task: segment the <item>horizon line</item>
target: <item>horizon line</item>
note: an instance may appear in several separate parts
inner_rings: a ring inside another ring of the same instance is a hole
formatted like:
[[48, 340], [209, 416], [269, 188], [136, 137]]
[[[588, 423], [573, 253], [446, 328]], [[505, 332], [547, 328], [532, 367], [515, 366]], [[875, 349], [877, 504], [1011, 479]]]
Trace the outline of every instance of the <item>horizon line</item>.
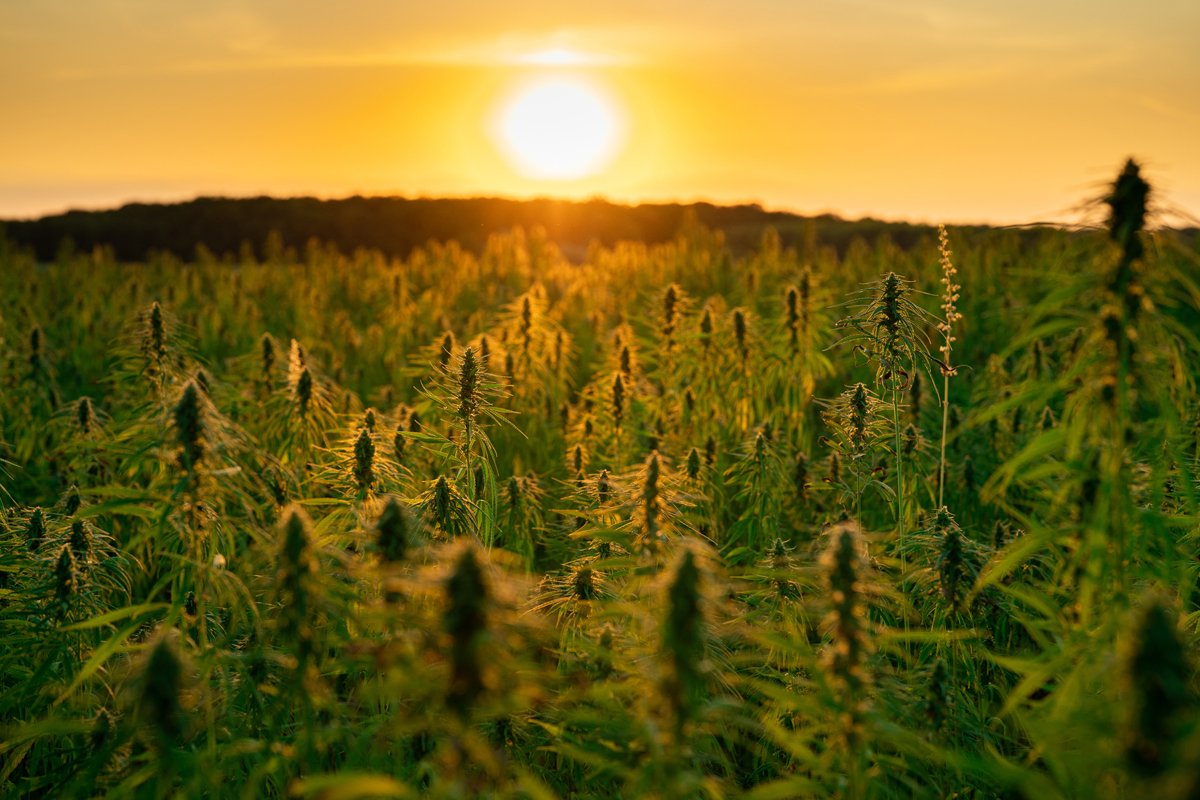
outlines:
[[[1080, 217], [1073, 221], [1061, 218], [1012, 222], [989, 220], [933, 220], [882, 215], [870, 212], [855, 216], [830, 208], [812, 211], [770, 204], [761, 199], [720, 200], [701, 195], [671, 198], [626, 198], [600, 194], [581, 196], [556, 195], [551, 193], [509, 194], [498, 193], [486, 194], [445, 193], [367, 192], [350, 190], [345, 193], [329, 193], [305, 192], [290, 194], [263, 192], [237, 193], [216, 193], [198, 192], [174, 197], [162, 196], [152, 199], [134, 196], [108, 203], [69, 205], [28, 215], [0, 216], [0, 223], [30, 223], [74, 214], [98, 214], [118, 211], [131, 206], [179, 206], [203, 200], [221, 200], [242, 201], [264, 199], [281, 201], [298, 200], [316, 200], [322, 202], [340, 202], [357, 199], [417, 201], [496, 201], [520, 203], [553, 202], [577, 205], [599, 202], [630, 208], [646, 206], [676, 206], [685, 207], [705, 205], [717, 208], [755, 208], [761, 213], [811, 219], [830, 217], [849, 223], [874, 222], [921, 227], [937, 227], [940, 223], [951, 227], [1004, 229], [1047, 226], [1065, 228], [1090, 227], [1093, 223], [1083, 220], [1083, 204], [1070, 210]], [[1193, 219], [1183, 228], [1200, 227], [1200, 220]]]

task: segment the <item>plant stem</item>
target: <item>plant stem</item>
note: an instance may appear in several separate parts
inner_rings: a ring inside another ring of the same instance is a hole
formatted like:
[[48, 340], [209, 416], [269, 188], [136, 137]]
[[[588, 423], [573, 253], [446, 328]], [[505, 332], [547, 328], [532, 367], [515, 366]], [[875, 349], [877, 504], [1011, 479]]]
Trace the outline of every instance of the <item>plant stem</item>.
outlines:
[[948, 413], [949, 403], [948, 399], [949, 371], [943, 371], [944, 385], [942, 396], [943, 413], [942, 418], [942, 430], [940, 452], [938, 490], [938, 508], [943, 507], [945, 473], [947, 433], [948, 429]]
[[[896, 500], [897, 504], [897, 543], [900, 555], [900, 566], [899, 587], [903, 593], [903, 584], [907, 571], [904, 538], [903, 502], [904, 498], [903, 487], [903, 454], [901, 448], [901, 440], [898, 389], [893, 375], [892, 382], [892, 397], [894, 434], [897, 474]], [[908, 614], [902, 609], [905, 633], [909, 630]]]
[[904, 531], [903, 510], [904, 496], [903, 473], [903, 454], [901, 448], [901, 435], [898, 390], [893, 376], [892, 393], [892, 398], [896, 463], [897, 473], [896, 506], [898, 536], [902, 543]]
[[478, 501], [474, 476], [472, 469], [472, 426], [470, 418], [465, 418], [464, 423], [465, 432], [464, 435], [465, 441], [464, 460], [469, 492], [469, 496], [474, 500]]

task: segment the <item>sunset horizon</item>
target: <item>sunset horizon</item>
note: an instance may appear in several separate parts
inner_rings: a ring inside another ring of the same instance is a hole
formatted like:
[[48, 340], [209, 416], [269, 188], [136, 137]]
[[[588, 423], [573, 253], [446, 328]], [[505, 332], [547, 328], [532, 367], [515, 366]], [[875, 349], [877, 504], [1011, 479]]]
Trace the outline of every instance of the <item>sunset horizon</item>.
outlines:
[[1095, 193], [1124, 158], [1135, 157], [1155, 182], [1164, 208], [1186, 218], [1200, 212], [1200, 104], [1191, 88], [1200, 78], [1200, 56], [1188, 43], [1200, 29], [1200, 11], [1168, 0], [1134, 14], [1101, 4], [1084, 19], [1051, 5], [1041, 9], [1032, 29], [1018, 6], [997, 3], [970, 7], [939, 1], [904, 7], [862, 1], [844, 6], [702, 3], [680, 18], [664, 2], [603, 9], [522, 2], [501, 16], [489, 4], [468, 0], [433, 10], [364, 1], [332, 16], [318, 3], [297, 4], [285, 15], [273, 0], [232, 0], [188, 10], [130, 0], [77, 6], [60, 1], [0, 8], [0, 63], [21, 113], [0, 134], [0, 218], [31, 218], [72, 208], [108, 208], [134, 201], [177, 201], [199, 196], [344, 196], [604, 198], [624, 203], [702, 200], [719, 204], [754, 203], [795, 213], [952, 223], [1073, 222], [1079, 196]]
[[[289, 194], [256, 189], [234, 194], [226, 191], [165, 193], [138, 193], [120, 194], [111, 199], [104, 193], [91, 201], [79, 200], [45, 207], [30, 213], [0, 214], [0, 222], [27, 222], [74, 213], [103, 213], [138, 205], [185, 205], [196, 201], [213, 200], [247, 201], [266, 198], [280, 201], [314, 199], [333, 203], [356, 199], [420, 201], [450, 201], [555, 202], [578, 204], [600, 202], [633, 208], [641, 206], [685, 206], [708, 205], [727, 208], [754, 207], [767, 214], [784, 214], [801, 218], [833, 217], [848, 221], [868, 220], [928, 227], [940, 225], [971, 227], [1073, 226], [1102, 224], [1102, 218], [1094, 205], [1080, 199], [1099, 196], [1105, 188], [1105, 181], [1097, 180], [1077, 187], [1073, 202], [1062, 208], [1012, 219], [918, 216], [877, 213], [867, 210], [850, 212], [837, 208], [801, 208], [768, 202], [756, 197], [671, 196], [625, 196], [601, 194], [558, 194], [533, 190], [527, 193], [417, 193], [385, 190], [373, 191], [350, 190], [324, 193], [298, 190]], [[1200, 226], [1200, 216], [1186, 208], [1174, 204], [1158, 210], [1150, 226], [1194, 228]]]

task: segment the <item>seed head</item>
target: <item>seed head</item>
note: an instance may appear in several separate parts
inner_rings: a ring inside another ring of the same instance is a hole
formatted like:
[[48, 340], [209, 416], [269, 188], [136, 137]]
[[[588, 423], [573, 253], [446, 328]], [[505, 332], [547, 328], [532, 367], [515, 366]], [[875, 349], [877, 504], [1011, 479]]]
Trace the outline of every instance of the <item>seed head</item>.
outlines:
[[879, 321], [886, 331], [892, 341], [899, 339], [901, 332], [901, 301], [907, 292], [907, 288], [900, 277], [895, 272], [889, 272], [882, 279], [879, 291], [879, 300], [880, 304]]
[[464, 349], [459, 366], [459, 407], [458, 411], [459, 417], [466, 425], [470, 426], [474, 420], [480, 406], [479, 387], [479, 371], [474, 348], [469, 346]]
[[297, 406], [297, 412], [301, 418], [306, 418], [312, 401], [314, 384], [311, 372], [307, 367], [303, 367], [299, 373], [295, 387], [295, 398]]
[[1141, 176], [1139, 165], [1130, 158], [1113, 184], [1110, 193], [1105, 199], [1105, 203], [1110, 207], [1109, 232], [1111, 238], [1123, 248], [1127, 261], [1139, 258], [1143, 253], [1143, 248], [1138, 235], [1144, 227], [1150, 186]]
[[269, 334], [264, 333], [260, 341], [261, 365], [261, 373], [264, 380], [269, 380], [271, 376], [276, 359], [275, 346]]
[[154, 366], [160, 366], [166, 356], [166, 343], [165, 324], [162, 309], [156, 300], [151, 306], [146, 316], [146, 326], [143, 338], [143, 348], [147, 357]]
[[444, 629], [450, 640], [451, 675], [446, 695], [447, 706], [462, 719], [468, 718], [473, 706], [486, 687], [482, 646], [487, 636], [487, 607], [489, 591], [473, 548], [467, 547], [462, 552], [446, 585], [447, 607], [444, 618]]
[[300, 506], [291, 506], [282, 516], [281, 538], [276, 579], [280, 608], [279, 625], [283, 640], [293, 645], [302, 663], [313, 653], [313, 636], [310, 618], [310, 606], [313, 600], [313, 582], [318, 569], [318, 563], [313, 549], [311, 522], [306, 512]]
[[760, 465], [765, 463], [768, 452], [768, 437], [762, 431], [758, 431], [755, 436], [753, 460]]
[[856, 383], [849, 405], [851, 441], [860, 446], [865, 443], [869, 420], [869, 408], [865, 384], [861, 383]]
[[594, 570], [590, 567], [585, 566], [575, 569], [571, 584], [572, 592], [575, 599], [582, 601], [595, 600], [599, 593], [596, 583], [596, 576]]
[[992, 545], [995, 550], [1001, 550], [1010, 538], [1012, 533], [1010, 524], [1005, 520], [997, 518], [993, 526], [992, 541]]
[[62, 502], [64, 509], [64, 514], [69, 517], [76, 515], [82, 504], [82, 500], [77, 487], [75, 485], [71, 485], [63, 496]]
[[174, 636], [169, 633], [162, 633], [146, 657], [140, 678], [141, 688], [138, 705], [139, 711], [155, 738], [155, 744], [163, 751], [171, 751], [183, 744], [185, 737], [185, 717], [181, 698], [184, 690], [184, 666], [178, 651]]
[[790, 552], [790, 549], [781, 537], [776, 537], [767, 551], [767, 557], [766, 562], [768, 566], [774, 569], [783, 567], [787, 565]]
[[665, 319], [673, 319], [676, 313], [680, 290], [677, 284], [672, 283], [668, 286], [664, 292], [663, 299], [663, 310]]
[[625, 385], [621, 374], [619, 373], [614, 376], [612, 384], [612, 409], [614, 422], [616, 427], [620, 428], [624, 416], [625, 406]]
[[1182, 733], [1194, 717], [1197, 699], [1189, 684], [1192, 672], [1174, 615], [1162, 598], [1152, 596], [1134, 616], [1132, 635], [1124, 656], [1124, 692], [1127, 702], [1122, 740], [1126, 763], [1137, 773], [1151, 777], [1162, 774], [1172, 766]]
[[527, 349], [530, 341], [533, 327], [533, 314], [532, 301], [530, 296], [527, 294], [522, 297], [520, 316], [520, 333]]
[[[433, 487], [423, 497], [423, 506], [426, 516], [440, 531], [450, 536], [458, 536], [471, 529], [470, 511], [466, 500], [455, 486], [443, 476], [439, 476], [434, 482]], [[471, 476], [477, 481], [479, 476]]]
[[633, 366], [632, 354], [628, 345], [623, 345], [620, 351], [619, 358], [620, 373], [628, 378], [632, 376]]
[[194, 378], [197, 388], [202, 392], [205, 397], [210, 396], [210, 390], [211, 382], [207, 371], [202, 368], [197, 368]]
[[812, 295], [812, 288], [813, 282], [811, 266], [805, 265], [801, 273], [798, 289], [799, 293], [799, 305], [801, 329], [806, 332], [809, 324]]
[[939, 348], [943, 361], [942, 369], [944, 374], [950, 376], [957, 374], [957, 370], [951, 366], [951, 356], [954, 342], [958, 339], [953, 334], [954, 326], [963, 318], [957, 309], [961, 286], [955, 282], [957, 270], [953, 263], [948, 234], [944, 225], [940, 225], [938, 230], [940, 259], [943, 274], [941, 280], [943, 286], [942, 303], [941, 308], [944, 315], [937, 325], [937, 330], [942, 334], [943, 342]]
[[87, 524], [82, 520], [76, 519], [71, 524], [69, 542], [70, 547], [77, 562], [88, 563], [91, 552], [91, 533]]
[[702, 345], [706, 352], [711, 348], [712, 340], [712, 336], [715, 326], [714, 320], [711, 307], [706, 305], [703, 311], [699, 325]]
[[354, 444], [354, 464], [353, 471], [355, 483], [360, 492], [369, 492], [373, 487], [376, 479], [375, 468], [375, 444], [370, 431], [365, 425], [359, 432]]
[[44, 513], [40, 507], [35, 507], [32, 512], [29, 520], [26, 537], [29, 550], [35, 552], [39, 549], [44, 540], [46, 531]]
[[288, 358], [289, 358], [289, 374], [297, 373], [302, 369], [307, 366], [306, 359], [306, 353], [303, 346], [297, 340], [293, 338], [290, 343]]
[[519, 514], [524, 505], [524, 493], [520, 479], [515, 475], [509, 477], [509, 479], [506, 485], [506, 497], [510, 513]]
[[807, 496], [809, 473], [809, 463], [807, 455], [802, 452], [797, 453], [794, 461], [792, 474], [793, 478], [793, 486], [799, 499], [804, 500]]
[[455, 345], [455, 340], [452, 332], [447, 331], [444, 335], [440, 345], [438, 360], [438, 365], [444, 368], [447, 367], [451, 359]]
[[665, 689], [675, 720], [677, 736], [681, 735], [685, 724], [693, 718], [704, 695], [706, 647], [704, 633], [704, 615], [701, 607], [700, 574], [694, 555], [690, 549], [685, 549], [674, 571], [667, 589], [667, 614], [662, 626], [662, 647], [668, 663], [668, 670]]
[[749, 353], [748, 340], [748, 324], [746, 312], [742, 308], [737, 308], [732, 313], [735, 341], [740, 358], [744, 361], [748, 358]]
[[189, 473], [194, 472], [204, 458], [206, 449], [204, 438], [205, 428], [204, 412], [200, 391], [194, 381], [189, 381], [182, 392], [172, 412], [172, 418], [175, 430], [177, 443], [180, 448], [180, 466]]
[[774, 574], [770, 581], [780, 599], [789, 600], [798, 600], [801, 596], [801, 591], [795, 582], [786, 578], [784, 574], [790, 574], [793, 569], [793, 562], [791, 554], [791, 549], [782, 538], [776, 537], [761, 563]]
[[375, 523], [376, 543], [382, 560], [386, 562], [404, 561], [410, 545], [410, 538], [413, 525], [410, 512], [396, 497], [390, 497]]
[[940, 537], [940, 550], [937, 562], [937, 567], [941, 596], [951, 610], [958, 610], [963, 597], [962, 593], [971, 580], [965, 553], [962, 531], [947, 508], [943, 506], [937, 512], [932, 531]]
[[824, 569], [832, 606], [829, 619], [833, 632], [833, 641], [825, 659], [833, 682], [839, 688], [851, 727], [856, 720], [858, 707], [862, 700], [862, 691], [867, 679], [864, 669], [865, 658], [870, 648], [865, 621], [866, 601], [863, 590], [865, 566], [863, 555], [865, 551], [861, 530], [856, 523], [849, 521], [837, 524], [830, 534], [830, 545], [823, 555], [821, 563]]
[[602, 469], [596, 480], [596, 487], [597, 499], [600, 505], [607, 505], [612, 497], [612, 487], [609, 475], [607, 469]]
[[491, 356], [491, 340], [487, 334], [482, 334], [479, 340], [479, 360], [480, 366], [485, 372], [488, 368]]
[[644, 549], [654, 551], [659, 543], [661, 506], [661, 490], [660, 486], [661, 464], [657, 453], [651, 453], [645, 462], [640, 497], [642, 513], [640, 539]]
[[69, 545], [64, 545], [60, 551], [55, 568], [55, 587], [56, 595], [64, 611], [72, 596], [79, 590], [79, 573], [75, 557]]
[[78, 401], [76, 409], [76, 416], [80, 430], [85, 436], [91, 432], [95, 423], [94, 411], [90, 399], [85, 396]]
[[789, 341], [793, 354], [798, 350], [802, 317], [799, 289], [794, 286], [788, 286], [785, 295], [785, 303], [786, 323], [789, 333]]

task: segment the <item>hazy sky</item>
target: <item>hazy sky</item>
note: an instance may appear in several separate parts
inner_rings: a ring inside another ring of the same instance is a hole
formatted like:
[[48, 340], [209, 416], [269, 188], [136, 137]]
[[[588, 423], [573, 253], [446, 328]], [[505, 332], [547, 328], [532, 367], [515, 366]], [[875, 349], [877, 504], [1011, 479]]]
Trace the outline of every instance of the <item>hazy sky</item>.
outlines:
[[[929, 220], [1018, 222], [1066, 217], [1131, 155], [1143, 159], [1165, 205], [1200, 214], [1200, 2], [1192, 0], [1057, 2], [1053, 0], [980, 1], [626, 0], [578, 3], [538, 0], [342, 0], [0, 0], [0, 216], [26, 216], [71, 207], [98, 207], [133, 199], [177, 199], [202, 194], [605, 195], [619, 199], [757, 201], [774, 208]], [[497, 147], [488, 127], [513, 87], [540, 74], [581, 74], [611, 97], [624, 123], [624, 144], [610, 164], [594, 176], [566, 181], [524, 178]], [[575, 54], [570, 65], [529, 64], [548, 49]]]

